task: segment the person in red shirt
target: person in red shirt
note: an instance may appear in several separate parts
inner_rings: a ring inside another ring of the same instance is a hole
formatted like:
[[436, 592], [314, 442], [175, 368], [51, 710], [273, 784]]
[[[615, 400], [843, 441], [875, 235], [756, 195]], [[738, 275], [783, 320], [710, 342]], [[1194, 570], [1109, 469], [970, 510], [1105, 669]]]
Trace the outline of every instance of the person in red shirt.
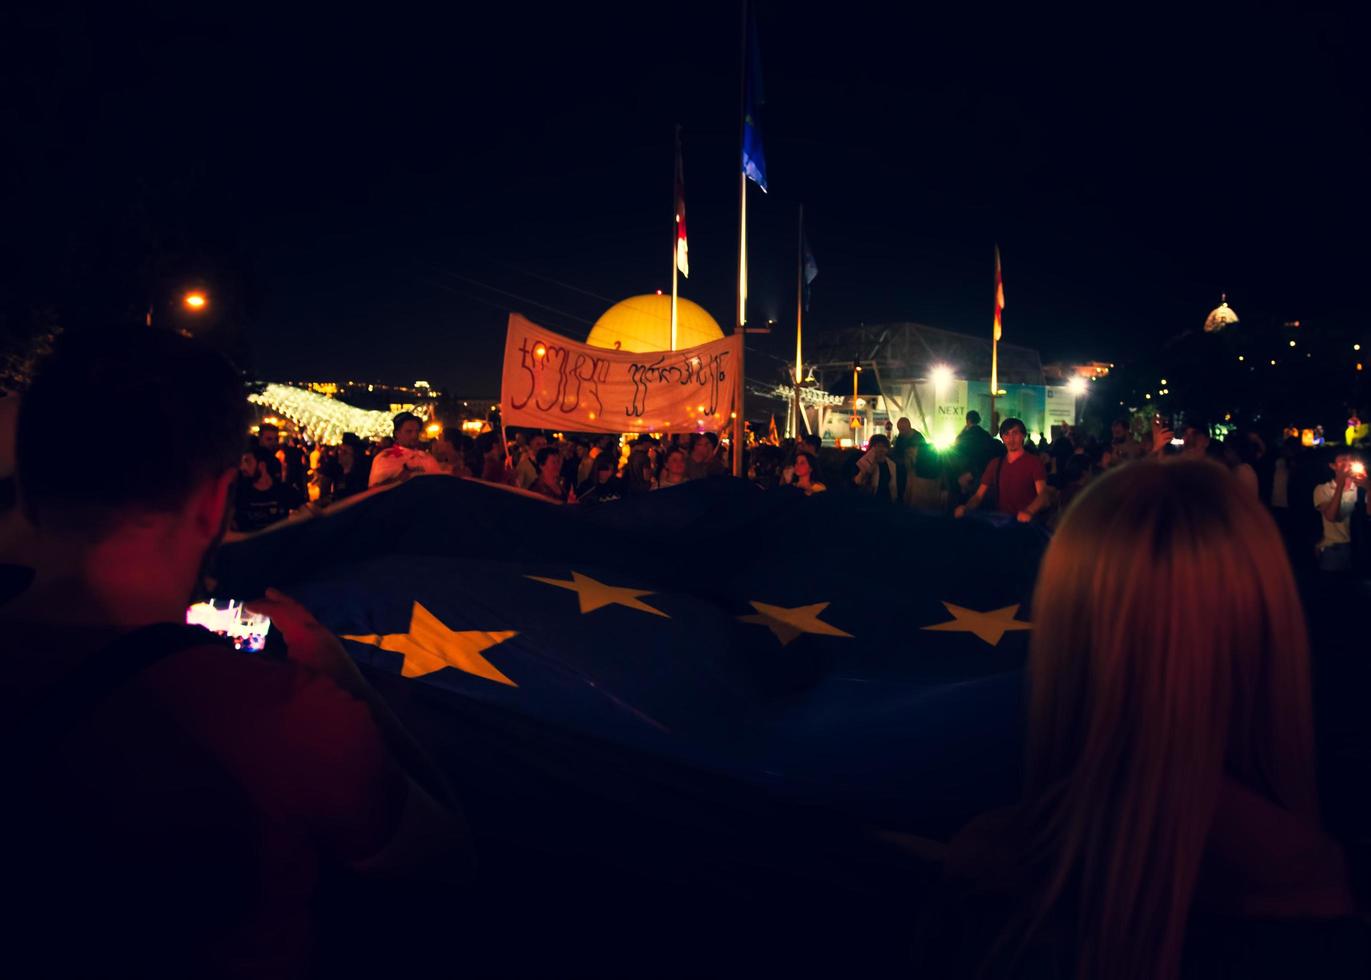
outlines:
[[[231, 365], [189, 336], [142, 327], [66, 334], [36, 375], [19, 411], [16, 471], [20, 505], [36, 536], [33, 584], [0, 607], [0, 713], [9, 727], [8, 800], [0, 816], [11, 849], [6, 871], [9, 911], [0, 934], [10, 975], [260, 977], [307, 976], [327, 949], [315, 945], [329, 924], [316, 916], [328, 880], [447, 881], [455, 891], [472, 876], [472, 845], [449, 788], [357, 669], [337, 639], [288, 597], [270, 591], [254, 608], [269, 615], [287, 642], [287, 660], [240, 653], [205, 630], [185, 625], [186, 609], [227, 526], [246, 418], [244, 385]], [[107, 412], [109, 404], [160, 434], [166, 453], [131, 454], [116, 440], [96, 441], [89, 460], [100, 481], [73, 479], [69, 454], [50, 434]]]
[[476, 448], [482, 460], [481, 480], [489, 482], [503, 484], [512, 484], [514, 478], [512, 469], [510, 468], [505, 446], [500, 439], [499, 434], [494, 431], [490, 431], [481, 434], [476, 441]]
[[1021, 420], [1011, 417], [1002, 421], [1000, 435], [1006, 449], [1006, 456], [991, 461], [986, 467], [977, 491], [967, 503], [956, 508], [954, 516], [960, 518], [970, 511], [980, 508], [988, 495], [993, 495], [991, 505], [996, 512], [1016, 516], [1020, 523], [1030, 522], [1046, 505], [1046, 473], [1040, 458], [1025, 451], [1026, 426]]

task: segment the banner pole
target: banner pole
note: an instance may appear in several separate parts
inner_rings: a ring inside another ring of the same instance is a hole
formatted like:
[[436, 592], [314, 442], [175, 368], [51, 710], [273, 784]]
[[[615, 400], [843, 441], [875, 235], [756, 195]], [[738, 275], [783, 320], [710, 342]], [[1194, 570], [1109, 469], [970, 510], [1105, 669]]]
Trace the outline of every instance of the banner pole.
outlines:
[[500, 406], [500, 439], [504, 453], [506, 472], [512, 470], [512, 460], [506, 435], [505, 426], [505, 414], [503, 400]]

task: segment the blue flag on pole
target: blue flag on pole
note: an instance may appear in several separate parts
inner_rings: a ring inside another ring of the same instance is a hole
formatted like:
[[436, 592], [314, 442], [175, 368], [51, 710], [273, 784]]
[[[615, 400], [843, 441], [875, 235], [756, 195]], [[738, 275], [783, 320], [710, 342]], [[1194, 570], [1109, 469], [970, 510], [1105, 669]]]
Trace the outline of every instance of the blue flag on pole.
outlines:
[[763, 192], [767, 191], [766, 165], [760, 126], [759, 109], [764, 102], [760, 50], [754, 20], [748, 19], [747, 62], [744, 89], [744, 117], [742, 159], [742, 171], [760, 187]]

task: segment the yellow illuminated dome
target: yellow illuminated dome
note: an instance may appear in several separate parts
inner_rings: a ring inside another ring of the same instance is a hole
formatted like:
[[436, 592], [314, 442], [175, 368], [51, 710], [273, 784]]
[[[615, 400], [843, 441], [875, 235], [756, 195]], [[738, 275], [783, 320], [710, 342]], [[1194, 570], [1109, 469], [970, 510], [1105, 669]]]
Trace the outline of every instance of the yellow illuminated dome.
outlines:
[[[636, 352], [664, 351], [670, 349], [670, 295], [649, 294], [628, 298], [614, 305], [599, 318], [592, 328], [586, 342], [590, 346]], [[677, 297], [677, 349], [684, 349], [723, 339], [724, 334], [716, 321], [699, 305], [689, 300]]]

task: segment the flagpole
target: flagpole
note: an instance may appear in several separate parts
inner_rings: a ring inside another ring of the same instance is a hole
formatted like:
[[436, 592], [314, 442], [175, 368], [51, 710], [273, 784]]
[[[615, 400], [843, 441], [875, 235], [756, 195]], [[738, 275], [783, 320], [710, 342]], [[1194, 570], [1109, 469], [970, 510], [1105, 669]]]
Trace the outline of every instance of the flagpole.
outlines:
[[745, 316], [747, 268], [746, 261], [746, 193], [747, 175], [741, 165], [742, 151], [745, 141], [746, 115], [746, 95], [748, 64], [748, 13], [747, 0], [743, 0], [742, 11], [740, 56], [739, 147], [738, 165], [740, 183], [738, 285], [735, 333], [741, 338], [735, 371], [736, 379], [733, 433], [732, 476], [741, 478], [744, 472], [743, 461], [745, 446], [744, 378], [745, 374]]
[[804, 265], [803, 203], [798, 209], [797, 254], [797, 314], [793, 409], [794, 423], [793, 437], [798, 441], [801, 435], [801, 409], [800, 386], [803, 376], [802, 353], [802, 325], [804, 305], [803, 301], [804, 279], [805, 272]]
[[990, 384], [990, 418], [988, 427], [992, 433], [998, 433], [998, 423], [996, 417], [995, 406], [998, 389], [997, 348], [1000, 332], [1000, 263], [997, 245], [995, 252], [996, 262], [996, 273], [994, 307], [995, 313], [992, 329], [992, 358]]
[[681, 190], [679, 186], [680, 148], [680, 126], [676, 126], [673, 165], [673, 200], [672, 205], [673, 219], [671, 297], [670, 316], [670, 350], [675, 351], [678, 346], [678, 278], [679, 256], [680, 203], [678, 199]]
[[998, 388], [997, 373], [997, 341], [992, 335], [992, 358], [990, 388], [990, 414], [989, 429], [993, 432], [998, 432], [995, 405]]
[[670, 315], [670, 351], [676, 351], [678, 344], [678, 266], [676, 260], [675, 240], [673, 238], [673, 250]]
[[744, 326], [745, 322], [746, 287], [747, 268], [746, 259], [746, 175], [740, 170], [740, 234], [736, 332], [742, 339], [738, 352], [738, 362], [735, 369], [735, 407], [733, 423], [733, 475], [740, 478], [743, 474], [743, 452], [745, 448], [745, 424], [743, 400], [745, 394], [743, 381], [745, 370], [744, 364], [746, 343]]
[[670, 350], [675, 351], [678, 345], [677, 328], [678, 271], [676, 264], [673, 261], [672, 276], [670, 341]]

